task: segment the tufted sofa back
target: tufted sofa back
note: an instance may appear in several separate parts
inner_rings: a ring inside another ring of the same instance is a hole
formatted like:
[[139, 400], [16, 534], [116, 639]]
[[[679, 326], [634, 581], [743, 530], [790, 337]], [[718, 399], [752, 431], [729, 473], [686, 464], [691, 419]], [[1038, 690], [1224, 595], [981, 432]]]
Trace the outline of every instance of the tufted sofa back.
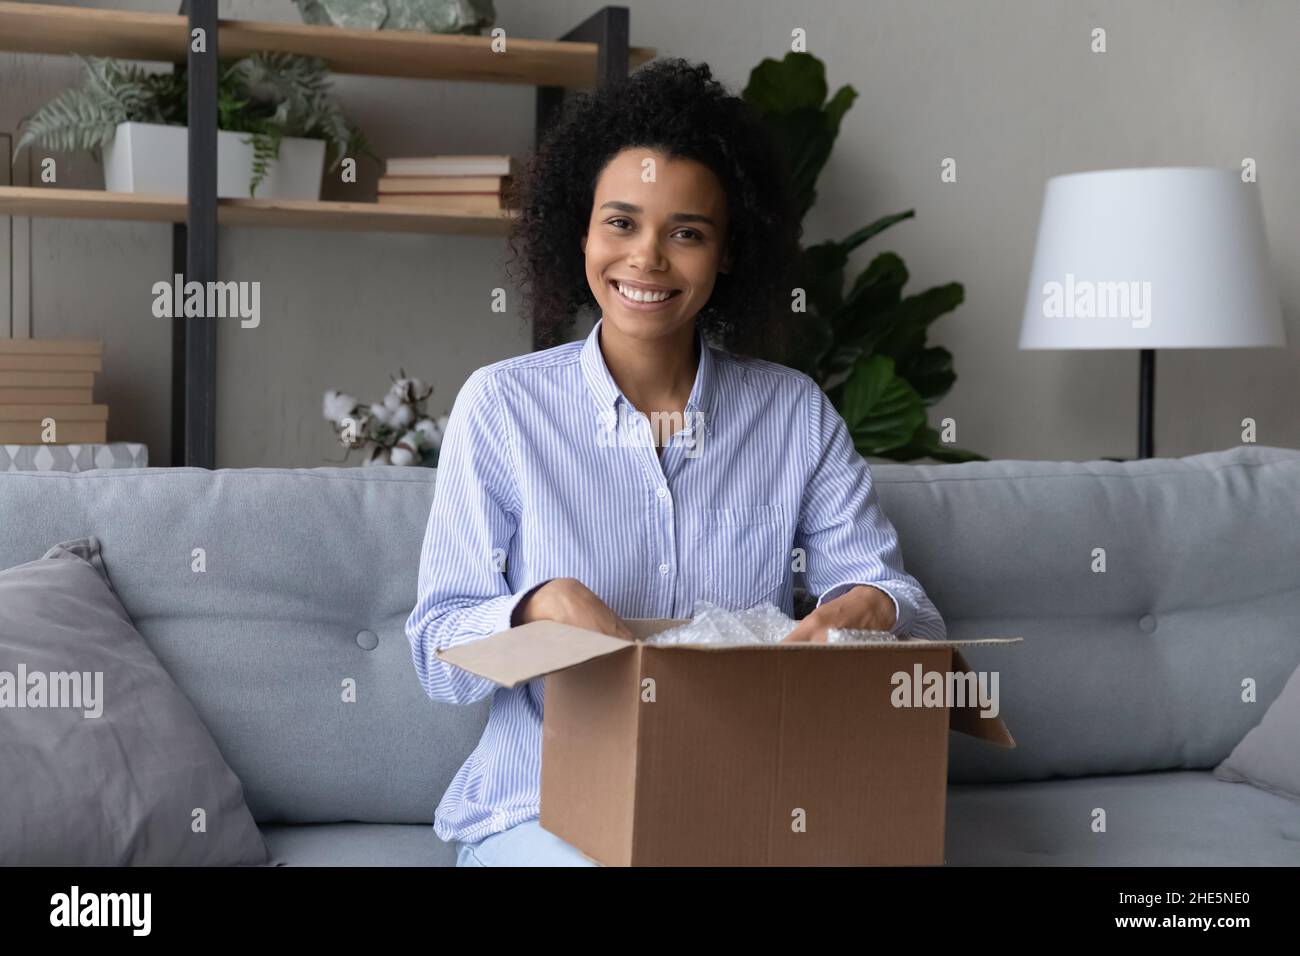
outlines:
[[[1187, 458], [1118, 463], [1002, 461], [956, 465], [873, 465], [883, 508], [899, 529], [907, 568], [925, 585], [956, 638], [1021, 634], [1025, 643], [1011, 649], [979, 648], [966, 655], [976, 670], [999, 670], [1002, 714], [1020, 746], [1007, 752], [952, 734], [951, 779], [960, 783], [1213, 766], [1257, 721], [1300, 661], [1300, 451], [1244, 447]], [[114, 585], [140, 630], [204, 719], [234, 771], [258, 822], [430, 822], [438, 799], [482, 732], [488, 702], [463, 707], [429, 702], [418, 685], [403, 628], [415, 600], [419, 553], [433, 491], [434, 472], [417, 468], [153, 469], [79, 473], [0, 473], [0, 569], [31, 560], [59, 541], [96, 534]], [[1241, 681], [1257, 681], [1259, 704], [1241, 703]], [[356, 681], [356, 703], [343, 703], [341, 689], [346, 678]], [[195, 549], [201, 548], [205, 571], [195, 571]], [[1098, 549], [1104, 550], [1105, 572], [1095, 571]]]

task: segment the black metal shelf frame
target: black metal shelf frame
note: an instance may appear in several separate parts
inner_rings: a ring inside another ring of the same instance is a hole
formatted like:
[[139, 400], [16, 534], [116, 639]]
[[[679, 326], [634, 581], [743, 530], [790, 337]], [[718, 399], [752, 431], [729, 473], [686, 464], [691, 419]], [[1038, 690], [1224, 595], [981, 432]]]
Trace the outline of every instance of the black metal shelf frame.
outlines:
[[[179, 13], [187, 16], [191, 38], [198, 29], [204, 30], [206, 52], [196, 53], [192, 41], [187, 55], [188, 79], [188, 191], [186, 223], [173, 226], [173, 272], [183, 276], [183, 281], [217, 281], [217, 83], [219, 34], [216, 0], [183, 0]], [[172, 321], [171, 465], [215, 468], [216, 428], [216, 318], [176, 316]], [[627, 76], [629, 60], [629, 15], [626, 7], [605, 6], [559, 40], [596, 43], [598, 49], [596, 85], [600, 86]], [[566, 90], [562, 87], [541, 86], [536, 88], [535, 143], [539, 142], [561, 107]]]

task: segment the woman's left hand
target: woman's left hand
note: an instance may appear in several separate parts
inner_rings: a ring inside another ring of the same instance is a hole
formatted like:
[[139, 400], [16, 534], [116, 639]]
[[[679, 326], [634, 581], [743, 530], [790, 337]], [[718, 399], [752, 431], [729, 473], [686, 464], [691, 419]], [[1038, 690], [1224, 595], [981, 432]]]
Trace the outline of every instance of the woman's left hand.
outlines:
[[782, 641], [787, 643], [800, 642], [823, 643], [827, 641], [827, 630], [833, 628], [889, 631], [897, 621], [893, 599], [881, 589], [865, 585], [859, 585], [837, 598], [824, 604], [810, 612]]

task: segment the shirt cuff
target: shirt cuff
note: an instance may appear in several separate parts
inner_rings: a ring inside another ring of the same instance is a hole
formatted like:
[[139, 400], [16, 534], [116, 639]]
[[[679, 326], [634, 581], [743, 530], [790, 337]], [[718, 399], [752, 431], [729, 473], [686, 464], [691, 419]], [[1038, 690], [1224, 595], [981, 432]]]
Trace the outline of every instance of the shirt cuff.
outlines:
[[895, 623], [888, 631], [899, 637], [909, 634], [915, 615], [915, 610], [909, 600], [900, 600], [898, 596], [887, 584], [879, 582], [854, 582], [841, 582], [822, 594], [817, 603], [818, 607], [839, 597], [858, 586], [869, 586], [877, 589], [888, 595], [894, 603], [895, 611]]
[[545, 579], [511, 596], [509, 600], [504, 601], [496, 622], [498, 628], [492, 633], [497, 633], [515, 626], [512, 622], [514, 613], [519, 604], [527, 597], [544, 585], [555, 579]]

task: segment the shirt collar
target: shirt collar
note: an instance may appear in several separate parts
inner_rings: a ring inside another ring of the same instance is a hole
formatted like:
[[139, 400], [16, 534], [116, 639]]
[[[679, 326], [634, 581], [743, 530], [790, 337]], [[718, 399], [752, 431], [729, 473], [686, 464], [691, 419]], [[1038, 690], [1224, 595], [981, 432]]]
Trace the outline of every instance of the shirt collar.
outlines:
[[[589, 389], [601, 413], [616, 416], [618, 403], [621, 399], [631, 407], [631, 403], [621, 391], [609, 371], [600, 346], [599, 334], [603, 323], [603, 316], [595, 323], [580, 352], [580, 364]], [[695, 341], [700, 356], [695, 380], [686, 406], [687, 410], [700, 412], [702, 422], [708, 430], [716, 394], [716, 360], [697, 328], [695, 332]]]

